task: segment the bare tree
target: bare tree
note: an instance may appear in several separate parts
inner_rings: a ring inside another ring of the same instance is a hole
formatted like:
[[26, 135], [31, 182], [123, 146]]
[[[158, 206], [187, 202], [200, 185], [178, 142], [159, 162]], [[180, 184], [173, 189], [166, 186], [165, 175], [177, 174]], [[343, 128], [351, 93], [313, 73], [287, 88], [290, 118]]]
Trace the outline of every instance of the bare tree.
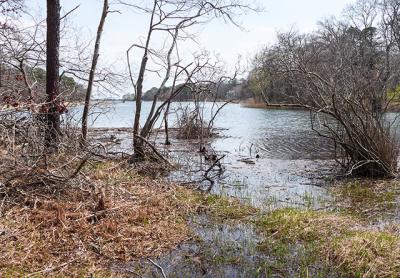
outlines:
[[[283, 79], [289, 87], [287, 96], [292, 102], [312, 111], [312, 122], [314, 130], [320, 135], [331, 139], [337, 150], [337, 160], [346, 169], [348, 174], [372, 176], [394, 176], [397, 171], [398, 144], [386, 116], [390, 103], [389, 93], [395, 91], [399, 81], [398, 52], [393, 46], [395, 30], [388, 32], [388, 28], [378, 21], [379, 16], [378, 1], [364, 1], [358, 2], [348, 10], [350, 21], [328, 20], [321, 22], [318, 30], [311, 34], [302, 35], [294, 31], [278, 35], [278, 43], [265, 52], [262, 65], [271, 65], [278, 77]], [[268, 78], [275, 78], [272, 74]]]
[[90, 107], [90, 103], [92, 92], [95, 75], [97, 65], [99, 56], [100, 44], [104, 26], [107, 15], [109, 12], [109, 5], [108, 0], [104, 0], [103, 4], [103, 8], [98, 28], [97, 33], [92, 61], [92, 65], [90, 71], [86, 94], [82, 119], [82, 145], [84, 145], [87, 138], [88, 124], [88, 116]]
[[46, 128], [45, 139], [48, 147], [57, 147], [60, 135], [61, 135], [60, 124], [60, 113], [59, 109], [60, 105], [59, 94], [59, 57], [60, 35], [60, 10], [61, 8], [59, 0], [47, 0], [47, 30], [46, 75], [46, 89], [48, 108], [46, 115]]
[[7, 14], [15, 14], [17, 13], [23, 8], [24, 0], [0, 0], [0, 13], [4, 15]]
[[[134, 148], [135, 156], [139, 158], [143, 153], [143, 139], [149, 135], [155, 118], [154, 116], [157, 111], [156, 106], [158, 98], [167, 83], [171, 81], [171, 73], [177, 64], [172, 62], [172, 56], [173, 52], [177, 47], [178, 40], [182, 38], [179, 34], [183, 34], [186, 38], [190, 37], [189, 30], [192, 26], [199, 24], [208, 22], [214, 18], [220, 17], [235, 24], [233, 20], [234, 15], [246, 9], [250, 9], [249, 5], [244, 5], [240, 1], [232, 0], [205, 1], [195, 0], [154, 0], [149, 7], [138, 6], [125, 1], [120, 1], [124, 4], [149, 14], [150, 20], [144, 44], [133, 44], [127, 51], [127, 58], [132, 84], [134, 88], [136, 105], [133, 133]], [[163, 68], [162, 81], [157, 92], [154, 97], [152, 107], [142, 130], [140, 130], [140, 123], [142, 108], [143, 85], [146, 73], [151, 71], [148, 66], [149, 59], [163, 61]], [[155, 33], [168, 33], [170, 38], [169, 45], [169, 49], [165, 55], [161, 57], [158, 51], [152, 47], [152, 39]], [[134, 50], [139, 50], [143, 52], [136, 80], [133, 76], [133, 72], [131, 62], [131, 52]], [[168, 105], [167, 101], [162, 105]]]

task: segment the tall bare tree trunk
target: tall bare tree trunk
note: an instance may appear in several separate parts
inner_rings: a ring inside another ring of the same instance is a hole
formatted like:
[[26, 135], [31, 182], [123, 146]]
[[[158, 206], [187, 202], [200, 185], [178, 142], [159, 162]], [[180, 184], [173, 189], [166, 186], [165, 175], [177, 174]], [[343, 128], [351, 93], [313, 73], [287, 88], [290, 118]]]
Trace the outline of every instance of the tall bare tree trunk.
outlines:
[[170, 99], [167, 104], [167, 105], [164, 116], [165, 135], [165, 145], [171, 145], [171, 143], [169, 139], [169, 133], [168, 118], [169, 112], [171, 101]]
[[0, 45], [0, 87], [2, 87], [2, 83], [3, 73], [2, 75], [3, 67], [2, 65], [3, 61], [2, 63], [3, 59], [3, 47], [4, 46]]
[[142, 103], [143, 84], [146, 65], [148, 60], [147, 53], [148, 49], [145, 49], [145, 54], [143, 57], [141, 65], [141, 69], [139, 73], [139, 76], [137, 84], [136, 93], [135, 105], [136, 105], [133, 134], [134, 138], [133, 137], [134, 147], [134, 155], [136, 158], [140, 158], [143, 154], [143, 143], [140, 137], [139, 138], [140, 128], [140, 119]]
[[48, 109], [45, 119], [46, 126], [45, 135], [45, 140], [47, 148], [57, 148], [59, 143], [59, 138], [61, 133], [60, 129], [59, 96], [59, 56], [60, 34], [60, 0], [47, 0], [47, 47], [46, 70], [46, 89]]
[[93, 55], [91, 68], [89, 76], [88, 84], [86, 94], [84, 108], [82, 118], [82, 135], [81, 146], [84, 146], [86, 143], [88, 127], [88, 116], [90, 107], [90, 103], [93, 86], [95, 74], [96, 69], [99, 56], [100, 44], [104, 26], [105, 22], [109, 9], [108, 0], [104, 0], [102, 13], [97, 32], [94, 51]]
[[136, 84], [136, 95], [135, 102], [136, 108], [135, 113], [133, 133], [134, 155], [133, 159], [140, 159], [144, 154], [143, 145], [143, 141], [140, 135], [140, 122], [142, 103], [143, 87], [144, 77], [148, 60], [148, 56], [151, 37], [153, 32], [153, 22], [157, 5], [157, 0], [155, 0], [151, 16], [146, 42], [144, 47], [144, 51], [139, 72], [138, 78]]

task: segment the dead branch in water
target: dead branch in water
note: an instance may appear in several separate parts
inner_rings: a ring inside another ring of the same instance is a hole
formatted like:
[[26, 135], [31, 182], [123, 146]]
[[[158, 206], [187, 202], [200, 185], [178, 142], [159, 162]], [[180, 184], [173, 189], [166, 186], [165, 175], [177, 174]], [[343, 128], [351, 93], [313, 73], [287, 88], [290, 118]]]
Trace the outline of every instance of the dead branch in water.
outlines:
[[150, 147], [154, 154], [156, 154], [158, 157], [159, 158], [167, 164], [172, 167], [174, 167], [174, 165], [167, 159], [157, 150], [155, 146], [146, 139], [143, 137], [139, 135], [135, 135], [135, 137], [136, 137], [142, 141], [148, 146]]
[[223, 170], [221, 163], [220, 163], [223, 158], [225, 158], [225, 155], [224, 155], [219, 158], [215, 160], [214, 161], [212, 165], [204, 172], [204, 177], [203, 181], [208, 181], [210, 184], [207, 190], [207, 192], [210, 192], [212, 189], [215, 183], [215, 181], [211, 176], [210, 178], [209, 173], [216, 167], [220, 168], [219, 169], [219, 171], [218, 175], [220, 176]]

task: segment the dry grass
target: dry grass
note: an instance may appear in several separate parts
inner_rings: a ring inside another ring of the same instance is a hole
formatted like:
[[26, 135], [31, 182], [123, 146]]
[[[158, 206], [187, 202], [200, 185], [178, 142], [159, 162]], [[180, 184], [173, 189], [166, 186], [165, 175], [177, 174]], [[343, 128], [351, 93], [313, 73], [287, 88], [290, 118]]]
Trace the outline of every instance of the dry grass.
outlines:
[[399, 277], [400, 273], [400, 237], [389, 232], [385, 231], [357, 231], [335, 239], [326, 246], [327, 253], [330, 261], [348, 273], [352, 273], [357, 277]]
[[89, 180], [97, 186], [81, 185], [68, 188], [51, 185], [42, 188], [34, 187], [22, 187], [8, 191], [7, 196], [3, 196], [3, 206], [0, 219], [0, 276], [32, 273], [39, 272], [44, 274], [59, 270], [65, 275], [77, 275], [82, 269], [102, 271], [113, 261], [128, 261], [137, 258], [156, 256], [190, 238], [191, 232], [185, 219], [198, 208], [198, 204], [184, 203], [177, 196], [192, 194], [189, 190], [139, 176], [131, 171], [124, 170], [118, 165], [108, 163], [95, 165], [85, 170]]
[[335, 206], [349, 213], [370, 221], [377, 218], [380, 219], [393, 216], [396, 212], [399, 203], [395, 200], [400, 196], [400, 183], [396, 180], [354, 180], [352, 181], [347, 181], [339, 183], [332, 187], [331, 192], [335, 199], [334, 202]]
[[236, 201], [206, 195], [175, 185], [141, 176], [124, 165], [114, 162], [102, 162], [86, 165], [80, 179], [76, 179], [67, 184], [56, 184], [24, 186], [21, 179], [20, 184], [14, 183], [12, 188], [0, 188], [0, 243], [0, 276], [12, 277], [33, 274], [46, 276], [60, 274], [64, 276], [80, 276], [93, 274], [97, 277], [118, 277], [117, 273], [110, 273], [110, 264], [157, 256], [194, 236], [187, 222], [194, 213], [208, 213], [218, 219], [241, 218], [257, 211], [247, 206], [242, 206]]

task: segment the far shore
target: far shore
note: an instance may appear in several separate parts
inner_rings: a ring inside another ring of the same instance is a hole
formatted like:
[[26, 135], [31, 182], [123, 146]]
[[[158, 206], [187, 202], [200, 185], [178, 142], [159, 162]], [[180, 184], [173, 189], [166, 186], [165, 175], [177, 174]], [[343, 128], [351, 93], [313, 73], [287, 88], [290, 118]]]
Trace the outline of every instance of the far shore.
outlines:
[[[253, 99], [246, 99], [244, 100], [229, 101], [233, 104], [239, 104], [243, 107], [248, 108], [260, 109], [283, 110], [308, 110], [300, 105], [296, 104], [276, 103], [268, 104], [264, 102], [256, 101]], [[0, 111], [15, 110], [25, 110], [29, 109], [32, 105], [31, 103], [20, 103], [18, 106], [14, 107], [10, 105], [0, 105]], [[113, 99], [93, 99], [92, 102], [116, 103], [133, 102], [135, 102], [131, 100]], [[400, 112], [400, 102], [395, 101], [390, 103], [387, 108], [387, 112]], [[65, 106], [69, 108], [72, 108], [84, 105], [84, 101], [74, 101], [72, 102], [64, 102]], [[185, 100], [183, 101], [173, 101], [176, 102], [190, 102], [193, 100]], [[228, 102], [225, 100], [217, 100], [217, 102]], [[150, 100], [144, 100], [144, 102], [153, 102]]]

